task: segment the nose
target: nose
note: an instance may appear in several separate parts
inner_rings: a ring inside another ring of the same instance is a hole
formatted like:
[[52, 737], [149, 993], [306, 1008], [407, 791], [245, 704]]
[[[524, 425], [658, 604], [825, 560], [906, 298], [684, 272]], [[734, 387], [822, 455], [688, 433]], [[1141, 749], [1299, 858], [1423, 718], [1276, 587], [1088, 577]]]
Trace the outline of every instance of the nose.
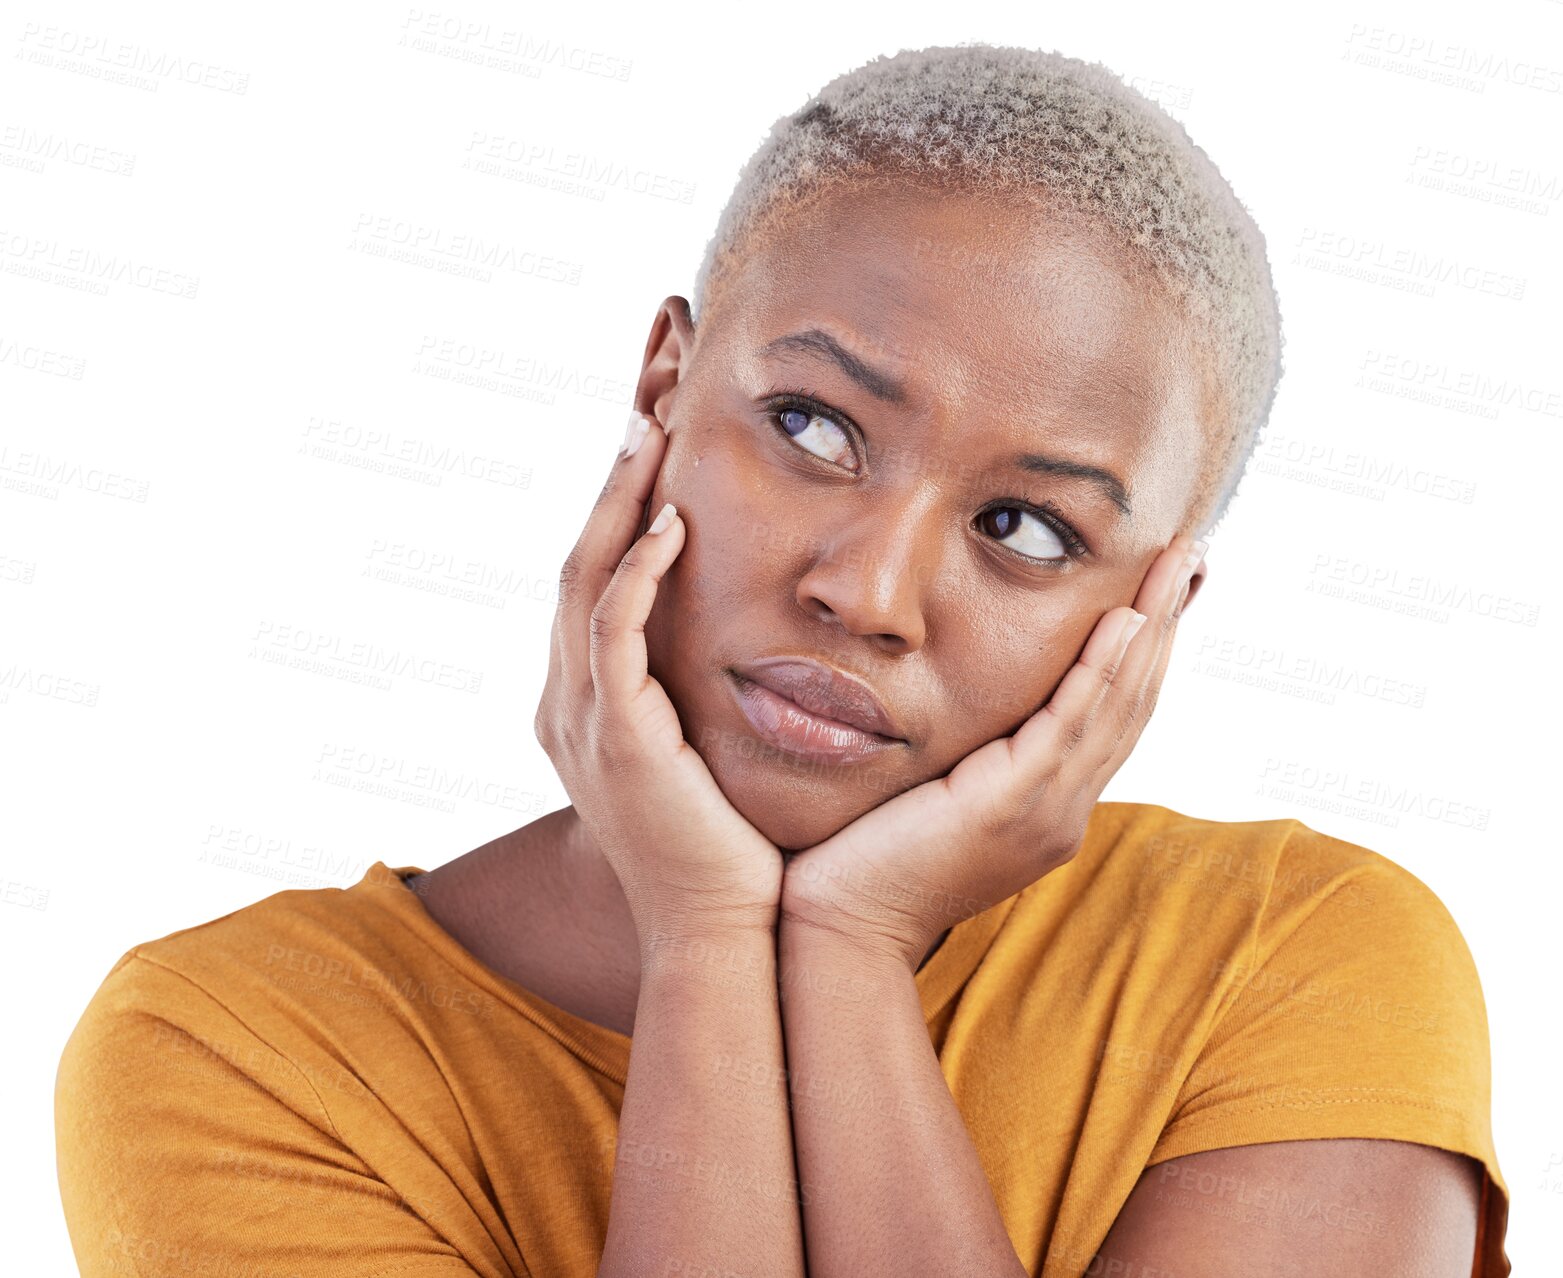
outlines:
[[926, 640], [926, 606], [939, 572], [943, 550], [942, 535], [930, 513], [932, 492], [895, 501], [882, 495], [843, 507], [843, 517], [819, 529], [819, 548], [795, 587], [798, 604], [814, 619], [841, 625], [849, 634], [870, 639], [886, 651], [898, 656], [919, 650]]

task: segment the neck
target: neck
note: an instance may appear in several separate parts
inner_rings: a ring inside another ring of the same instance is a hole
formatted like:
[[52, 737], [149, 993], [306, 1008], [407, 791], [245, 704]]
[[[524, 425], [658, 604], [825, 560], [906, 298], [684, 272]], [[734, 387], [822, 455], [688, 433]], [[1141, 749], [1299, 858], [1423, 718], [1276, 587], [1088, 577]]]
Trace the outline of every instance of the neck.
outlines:
[[[631, 912], [613, 868], [571, 804], [504, 835], [431, 872], [407, 879], [407, 887], [418, 893], [433, 916], [453, 929], [460, 920], [469, 940], [481, 940], [482, 957], [504, 970], [510, 941], [518, 932], [530, 936], [557, 934], [566, 923], [594, 938], [596, 947], [618, 954], [621, 963], [638, 962], [638, 941]], [[933, 940], [916, 968], [920, 972], [949, 936], [948, 928]]]
[[[630, 937], [634, 935], [633, 920], [613, 869], [585, 828], [573, 805], [548, 815], [533, 825], [554, 822], [550, 836], [543, 840], [544, 845], [553, 847], [556, 861], [584, 876], [587, 882], [593, 884], [597, 895], [611, 899], [627, 921]], [[950, 929], [946, 929], [934, 939], [918, 964], [917, 971], [922, 969], [947, 939]]]

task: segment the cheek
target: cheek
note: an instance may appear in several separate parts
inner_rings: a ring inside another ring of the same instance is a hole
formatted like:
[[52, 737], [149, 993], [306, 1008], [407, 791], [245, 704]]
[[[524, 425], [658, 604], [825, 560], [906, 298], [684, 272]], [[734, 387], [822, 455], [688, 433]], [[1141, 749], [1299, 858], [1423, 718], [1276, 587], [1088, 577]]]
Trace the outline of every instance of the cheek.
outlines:
[[653, 516], [665, 501], [675, 503], [691, 524], [703, 517], [721, 518], [725, 509], [740, 496], [730, 471], [733, 467], [733, 445], [728, 436], [730, 428], [719, 420], [712, 426], [704, 425], [696, 409], [682, 415], [671, 431], [648, 508]]
[[959, 652], [950, 653], [951, 678], [948, 686], [953, 748], [958, 754], [1013, 732], [1044, 705], [1076, 661], [1101, 611], [1069, 610], [1062, 593], [1028, 610], [1025, 616], [988, 622], [970, 634]]
[[666, 501], [676, 504], [685, 522], [685, 545], [660, 583], [646, 629], [648, 653], [654, 667], [669, 669], [687, 664], [694, 653], [711, 653], [718, 636], [712, 628], [739, 619], [754, 606], [769, 562], [757, 531], [770, 518], [751, 491], [757, 488], [726, 446], [694, 429], [679, 425], [674, 430], [647, 510], [652, 518]]
[[669, 575], [675, 589], [714, 597], [723, 593], [750, 594], [766, 579], [785, 569], [789, 547], [796, 552], [801, 532], [795, 493], [790, 494], [733, 425], [722, 423], [709, 429], [683, 424], [675, 427], [648, 508], [650, 518], [667, 502], [675, 502], [686, 521], [686, 544]]

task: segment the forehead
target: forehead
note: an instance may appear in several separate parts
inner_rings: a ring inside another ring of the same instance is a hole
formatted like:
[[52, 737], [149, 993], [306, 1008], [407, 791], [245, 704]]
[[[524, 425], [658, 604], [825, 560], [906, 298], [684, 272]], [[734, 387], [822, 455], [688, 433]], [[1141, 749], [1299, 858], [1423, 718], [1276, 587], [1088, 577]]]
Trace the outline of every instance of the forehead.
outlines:
[[970, 457], [1048, 441], [1085, 463], [1111, 464], [1133, 489], [1149, 471], [1191, 487], [1199, 465], [1199, 380], [1184, 328], [1152, 279], [1090, 227], [1065, 222], [1032, 205], [956, 192], [851, 184], [787, 212], [755, 237], [729, 293], [730, 354], [753, 369], [808, 368], [811, 382], [844, 384], [824, 360], [787, 347], [765, 358], [759, 352], [791, 334], [818, 328], [905, 390], [896, 412], [921, 423]]

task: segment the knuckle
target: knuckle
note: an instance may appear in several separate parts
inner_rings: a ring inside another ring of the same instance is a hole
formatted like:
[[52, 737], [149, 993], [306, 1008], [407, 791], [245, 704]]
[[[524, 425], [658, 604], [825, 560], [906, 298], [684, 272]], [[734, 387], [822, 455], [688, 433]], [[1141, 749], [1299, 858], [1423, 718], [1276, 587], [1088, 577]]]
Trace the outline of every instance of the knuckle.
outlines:
[[1111, 746], [1114, 751], [1121, 747], [1124, 740], [1136, 732], [1136, 725], [1140, 722], [1132, 708], [1116, 716], [1111, 726], [1110, 738]]
[[1019, 826], [1032, 805], [1026, 796], [1011, 793], [1007, 793], [984, 805], [980, 825], [985, 836], [992, 839], [1005, 839]]
[[1156, 687], [1140, 694], [1134, 704], [1135, 718], [1149, 719], [1153, 714], [1159, 702], [1160, 688]]
[[1146, 688], [1142, 687], [1138, 689], [1130, 690], [1125, 692], [1125, 700], [1121, 718], [1127, 722], [1131, 722], [1139, 717], [1145, 705], [1148, 693]]
[[991, 830], [1007, 842], [1027, 826], [1027, 818], [1035, 808], [1035, 800], [1017, 796], [1004, 801], [991, 816]]
[[588, 632], [593, 642], [604, 642], [611, 641], [618, 631], [618, 626], [600, 602], [591, 612], [588, 624]]
[[565, 560], [560, 570], [559, 583], [559, 594], [561, 603], [569, 603], [580, 583], [583, 566], [579, 551], [572, 551]]
[[1092, 725], [1090, 717], [1086, 715], [1080, 715], [1070, 718], [1063, 726], [1063, 747], [1066, 754], [1078, 748], [1089, 738]]
[[594, 771], [604, 783], [622, 783], [627, 780], [638, 757], [633, 735], [626, 727], [610, 721], [611, 711], [599, 702], [588, 717], [592, 725], [590, 735], [593, 742], [592, 753]]
[[550, 742], [549, 755], [562, 776], [591, 775], [592, 769], [582, 767], [584, 757], [583, 748], [590, 743], [589, 733], [584, 732], [579, 723], [573, 723], [568, 719], [555, 716], [549, 730]]
[[1050, 828], [1050, 833], [1044, 844], [1044, 853], [1048, 860], [1061, 863], [1073, 858], [1085, 839], [1088, 827], [1085, 822], [1071, 821]]

